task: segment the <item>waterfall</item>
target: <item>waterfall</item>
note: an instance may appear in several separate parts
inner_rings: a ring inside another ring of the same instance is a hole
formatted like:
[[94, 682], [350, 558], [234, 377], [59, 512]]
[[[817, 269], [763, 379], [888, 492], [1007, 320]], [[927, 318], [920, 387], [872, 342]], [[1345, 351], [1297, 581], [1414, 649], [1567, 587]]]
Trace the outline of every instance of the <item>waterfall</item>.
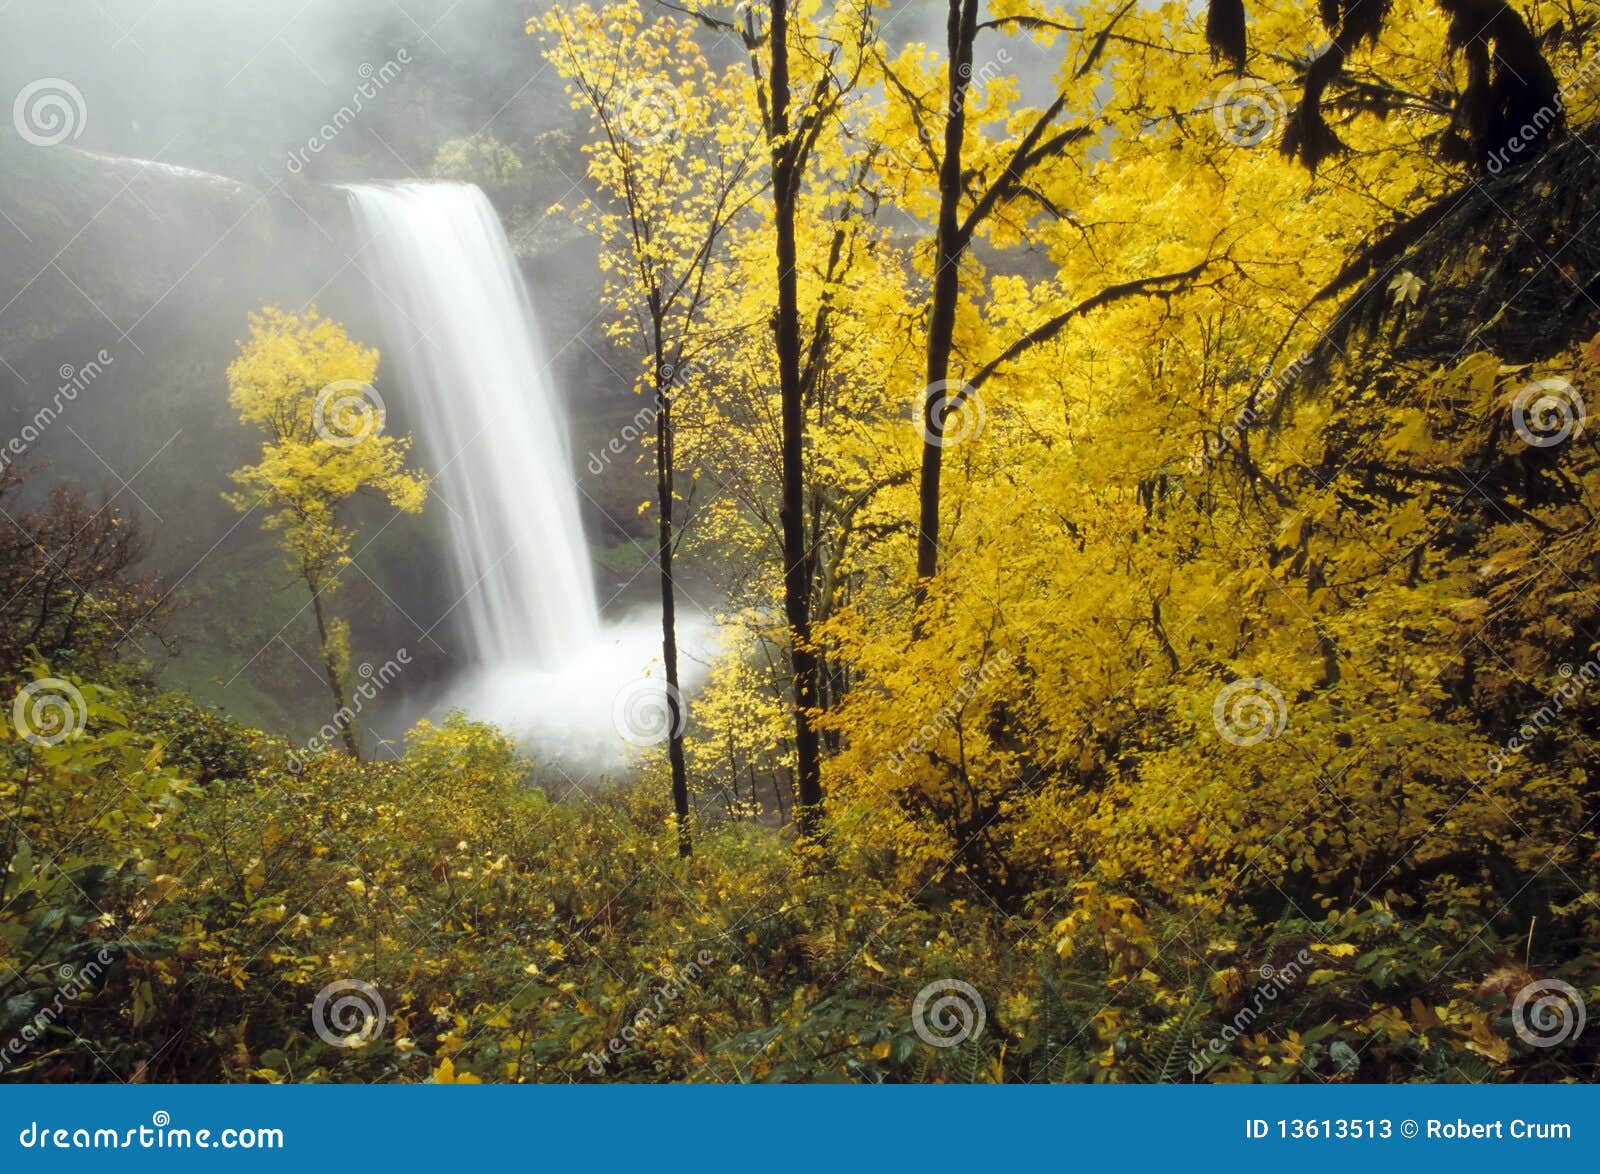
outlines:
[[[535, 311], [496, 212], [476, 186], [444, 183], [346, 184], [362, 242], [356, 258], [375, 286], [382, 331], [382, 371], [385, 388], [394, 387], [407, 408], [422, 467], [436, 479], [430, 505], [449, 532], [456, 617], [469, 641], [454, 681], [421, 709], [430, 714], [458, 708], [513, 733], [530, 753], [575, 783], [620, 765], [634, 746], [654, 744], [665, 728], [659, 615], [647, 610], [601, 622], [570, 462], [566, 420], [538, 333]], [[682, 687], [691, 691], [702, 678], [712, 629], [704, 616], [679, 611]]]
[[386, 341], [382, 355], [386, 379], [397, 374], [412, 421], [421, 465], [434, 477], [435, 507], [443, 508], [450, 536], [459, 612], [469, 641], [468, 660], [476, 668], [551, 671], [564, 667], [600, 637], [599, 612], [570, 464], [565, 413], [553, 385], [531, 302], [500, 220], [484, 194], [476, 186], [447, 183], [346, 184], [363, 242], [360, 262], [374, 280]]

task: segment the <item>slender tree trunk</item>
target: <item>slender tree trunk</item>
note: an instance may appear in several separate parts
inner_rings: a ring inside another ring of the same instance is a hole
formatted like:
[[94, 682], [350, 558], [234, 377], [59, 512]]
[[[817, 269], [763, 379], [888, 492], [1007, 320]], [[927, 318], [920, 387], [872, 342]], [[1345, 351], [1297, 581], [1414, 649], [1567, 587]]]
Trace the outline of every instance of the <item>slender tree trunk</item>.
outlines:
[[356, 759], [360, 760], [360, 739], [354, 716], [347, 699], [341, 669], [330, 643], [329, 627], [322, 604], [319, 585], [315, 576], [308, 573], [306, 578], [311, 591], [313, 611], [319, 639], [319, 649], [326, 676], [335, 704], [335, 725], [340, 729], [346, 749]]
[[944, 142], [939, 179], [940, 200], [935, 239], [935, 269], [927, 337], [925, 373], [927, 389], [923, 412], [923, 447], [919, 493], [916, 604], [920, 607], [926, 597], [927, 583], [938, 570], [943, 430], [955, 321], [960, 292], [960, 264], [968, 244], [961, 232], [959, 215], [962, 192], [962, 162], [965, 126], [964, 101], [970, 79], [978, 9], [978, 0], [949, 0], [947, 31], [949, 70]]
[[678, 849], [680, 858], [691, 856], [692, 844], [689, 816], [689, 796], [683, 738], [685, 724], [679, 681], [675, 618], [675, 590], [673, 562], [674, 451], [671, 416], [671, 400], [660, 330], [658, 321], [654, 341], [654, 367], [658, 517], [658, 559], [661, 599], [663, 649], [669, 717], [669, 754], [673, 803], [678, 827]]
[[785, 611], [790, 634], [797, 771], [796, 821], [805, 837], [817, 837], [822, 811], [819, 743], [809, 715], [817, 703], [817, 659], [811, 644], [810, 602], [812, 571], [805, 526], [804, 463], [805, 420], [801, 366], [795, 221], [799, 182], [795, 144], [789, 142], [789, 75], [787, 53], [787, 0], [771, 0], [772, 175], [776, 233], [778, 300], [776, 327], [781, 406], [782, 481], [780, 515], [783, 530]]
[[769, 755], [768, 760], [769, 774], [773, 788], [776, 802], [779, 808], [780, 820], [787, 822], [788, 816], [788, 806], [785, 800], [784, 794], [786, 790], [793, 794], [793, 790], [788, 779], [782, 777], [783, 771], [780, 767], [772, 763]]

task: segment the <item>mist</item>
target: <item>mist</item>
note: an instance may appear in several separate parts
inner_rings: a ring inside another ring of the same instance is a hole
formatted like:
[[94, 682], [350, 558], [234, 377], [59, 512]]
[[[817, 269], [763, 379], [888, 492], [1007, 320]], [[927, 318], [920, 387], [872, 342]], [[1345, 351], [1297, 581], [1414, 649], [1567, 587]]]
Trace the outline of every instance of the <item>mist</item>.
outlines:
[[[322, 309], [383, 353], [376, 381], [395, 431], [416, 434], [428, 423], [404, 377], [416, 342], [395, 330], [396, 291], [338, 185], [470, 178], [479, 181], [501, 220], [548, 345], [548, 378], [570, 433], [564, 446], [597, 599], [610, 624], [650, 601], [654, 535], [636, 507], [651, 493], [650, 469], [631, 454], [595, 474], [573, 455], [603, 450], [636, 414], [633, 356], [618, 351], [601, 320], [597, 243], [556, 207], [593, 195], [580, 145], [583, 126], [526, 23], [544, 7], [514, 0], [316, 0], [267, 3], [121, 0], [86, 6], [22, 0], [0, 11], [0, 84], [28, 137], [7, 139], [0, 157], [0, 427], [26, 439], [7, 460], [27, 479], [20, 493], [37, 502], [57, 483], [82, 487], [99, 506], [126, 511], [139, 530], [143, 569], [157, 577], [178, 617], [166, 641], [136, 640], [158, 678], [237, 718], [308, 733], [326, 716], [320, 670], [304, 650], [307, 615], [271, 539], [222, 500], [232, 471], [251, 458], [252, 441], [232, 417], [223, 376], [252, 313], [269, 304]], [[531, 730], [521, 705], [493, 705], [474, 674], [481, 669], [459, 575], [442, 572], [460, 546], [460, 520], [444, 501], [413, 519], [358, 500], [355, 514], [375, 537], [361, 544], [340, 590], [357, 652], [377, 664], [402, 647], [415, 658], [369, 721], [388, 738], [417, 716], [466, 703]], [[1048, 92], [1055, 67], [1027, 38], [998, 37], [986, 78], [1014, 77], [1026, 100]], [[887, 44], [943, 43], [942, 20], [934, 5], [895, 4], [882, 17]], [[614, 755], [593, 750], [607, 709], [584, 691], [584, 715], [542, 725], [541, 739], [565, 728], [591, 761], [611, 767]], [[685, 630], [712, 631], [710, 575], [692, 563], [681, 569]], [[519, 160], [516, 176], [461, 175], [450, 160], [482, 142]], [[616, 639], [584, 638], [604, 663], [621, 641], [642, 673], [650, 652], [641, 626], [630, 622]], [[705, 30], [700, 35], [709, 58], [737, 67], [743, 51], [734, 37]], [[528, 664], [495, 670], [532, 688], [556, 678]]]

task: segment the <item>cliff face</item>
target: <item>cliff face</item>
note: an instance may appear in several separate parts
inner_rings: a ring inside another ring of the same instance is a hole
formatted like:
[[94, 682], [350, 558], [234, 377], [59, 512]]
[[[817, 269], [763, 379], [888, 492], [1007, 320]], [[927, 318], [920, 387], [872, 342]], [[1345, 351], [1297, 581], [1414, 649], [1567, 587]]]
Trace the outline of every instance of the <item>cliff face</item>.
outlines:
[[[24, 452], [9, 455], [40, 482], [64, 480], [122, 495], [118, 504], [140, 509], [151, 533], [155, 570], [185, 569], [194, 543], [214, 541], [233, 519], [217, 494], [248, 447], [227, 406], [223, 375], [251, 310], [272, 302], [295, 304], [340, 291], [337, 281], [353, 249], [341, 195], [308, 185], [256, 188], [227, 177], [136, 159], [62, 147], [9, 146], [0, 158], [0, 388], [0, 437], [28, 434]], [[186, 519], [182, 529], [161, 524], [171, 511]], [[41, 412], [54, 417], [46, 428], [33, 427]]]
[[[381, 350], [404, 343], [383, 337], [378, 312], [387, 293], [369, 277], [364, 247], [338, 187], [295, 179], [260, 187], [210, 173], [74, 148], [8, 146], [0, 151], [0, 447], [38, 490], [66, 481], [132, 515], [147, 538], [145, 568], [178, 588], [174, 631], [181, 654], [163, 670], [167, 679], [252, 721], [292, 731], [321, 721], [317, 691], [282, 688], [305, 673], [295, 656], [305, 622], [276, 552], [253, 520], [242, 520], [222, 499], [231, 471], [251, 458], [253, 441], [229, 410], [224, 374], [251, 312], [266, 304], [316, 305]], [[634, 368], [606, 339], [595, 243], [550, 206], [581, 199], [567, 164], [497, 200], [517, 250], [574, 424], [571, 448], [577, 464], [637, 408], [628, 377]], [[436, 508], [420, 519], [366, 518], [377, 538], [358, 560], [365, 575], [351, 575], [339, 603], [352, 617], [357, 655], [420, 643], [412, 615], [427, 625], [450, 610], [454, 590], [440, 570], [446, 557], [445, 512]], [[614, 519], [632, 520], [647, 488], [646, 468], [620, 465], [603, 479], [585, 478], [586, 530], [600, 546], [626, 541]], [[421, 642], [410, 678], [422, 686], [452, 668]], [[400, 395], [387, 396], [391, 428], [412, 432]], [[379, 363], [379, 391], [392, 368]]]
[[[367, 341], [382, 343], [376, 310], [384, 295], [365, 274], [364, 247], [350, 220], [345, 195], [335, 187], [292, 178], [263, 187], [187, 168], [61, 146], [46, 148], [6, 142], [0, 149], [0, 436], [11, 437], [58, 397], [67, 371], [102, 368], [89, 385], [73, 390], [72, 431], [51, 429], [28, 445], [27, 457], [49, 463], [54, 476], [97, 483], [107, 474], [100, 458], [124, 476], [143, 465], [181, 423], [189, 476], [173, 488], [186, 496], [197, 481], [221, 485], [244, 451], [222, 389], [222, 375], [251, 312], [268, 303], [317, 304]], [[605, 339], [596, 244], [551, 205], [582, 200], [573, 160], [565, 157], [496, 199], [529, 284], [562, 388], [578, 427], [608, 433], [612, 420], [632, 413], [629, 361]], [[632, 517], [632, 500], [619, 516]]]
[[[171, 630], [181, 655], [169, 664], [163, 650], [149, 649], [168, 680], [242, 715], [297, 729], [314, 716], [309, 690], [276, 695], [264, 685], [301, 671], [280, 645], [251, 660], [280, 627], [292, 643], [300, 636], [277, 556], [252, 520], [243, 523], [220, 495], [252, 446], [228, 407], [224, 373], [252, 310], [272, 301], [295, 305], [333, 291], [352, 248], [339, 193], [305, 184], [261, 189], [220, 175], [73, 148], [10, 145], [0, 161], [0, 442], [35, 494], [63, 481], [127, 514], [143, 536], [144, 568], [175, 588]], [[393, 648], [392, 624], [366, 624], [360, 636]]]
[[204, 263], [206, 251], [222, 262], [263, 229], [262, 194], [223, 177], [62, 146], [40, 148], [10, 142], [0, 150], [0, 208], [6, 213], [0, 246], [0, 352], [25, 359], [30, 348], [82, 331], [119, 342], [169, 296], [188, 301], [215, 295], [224, 266]]

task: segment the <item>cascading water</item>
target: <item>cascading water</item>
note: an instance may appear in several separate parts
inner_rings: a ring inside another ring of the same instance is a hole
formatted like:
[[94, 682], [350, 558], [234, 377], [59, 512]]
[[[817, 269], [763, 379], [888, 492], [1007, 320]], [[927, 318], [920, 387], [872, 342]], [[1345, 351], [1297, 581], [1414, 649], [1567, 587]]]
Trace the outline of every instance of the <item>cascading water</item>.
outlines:
[[[461, 612], [469, 643], [456, 686], [444, 702], [516, 733], [540, 758], [586, 767], [617, 762], [628, 745], [657, 739], [637, 736], [664, 724], [667, 708], [661, 682], [659, 627], [648, 616], [602, 626], [570, 467], [566, 419], [538, 336], [535, 313], [507, 237], [490, 202], [475, 186], [443, 183], [346, 185], [364, 241], [361, 264], [377, 288], [384, 329], [382, 376], [387, 387], [396, 376], [414, 423], [420, 464], [435, 478], [435, 508], [445, 508]], [[698, 658], [706, 626], [690, 618], [679, 627], [686, 690], [700, 677]]]
[[527, 291], [498, 215], [478, 187], [461, 184], [348, 185], [378, 289], [389, 341], [382, 356], [410, 395], [421, 463], [434, 477], [438, 500], [447, 510], [462, 612], [470, 641], [469, 658], [480, 667], [510, 664], [553, 671], [599, 635], [599, 614], [570, 466], [566, 421], [535, 326]]

